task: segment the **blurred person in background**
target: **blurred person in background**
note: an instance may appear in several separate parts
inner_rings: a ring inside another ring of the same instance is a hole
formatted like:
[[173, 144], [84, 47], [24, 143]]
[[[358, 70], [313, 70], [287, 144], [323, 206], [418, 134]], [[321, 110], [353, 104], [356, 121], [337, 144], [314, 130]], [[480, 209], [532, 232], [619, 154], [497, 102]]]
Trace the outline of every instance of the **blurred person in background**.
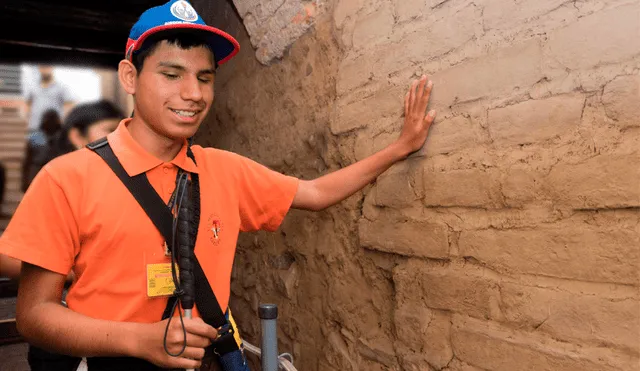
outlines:
[[[75, 107], [69, 114], [66, 119], [62, 128], [54, 138], [54, 142], [52, 150], [53, 154], [49, 160], [83, 147], [89, 143], [105, 136], [114, 130], [120, 121], [124, 118], [124, 114], [113, 104], [105, 100], [96, 102], [81, 104]], [[20, 274], [21, 262], [15, 259], [0, 254], [0, 277], [8, 277], [14, 279], [18, 279]]]
[[96, 102], [81, 104], [77, 106], [69, 113], [67, 117], [59, 139], [58, 146], [59, 155], [71, 152], [77, 149], [83, 148], [87, 144], [104, 137], [113, 131], [124, 117], [124, 115], [121, 110], [107, 100], [101, 100]]
[[27, 93], [26, 97], [27, 106], [28, 128], [31, 133], [38, 130], [42, 121], [43, 114], [47, 111], [52, 109], [56, 111], [61, 118], [64, 114], [64, 107], [66, 102], [70, 101], [67, 89], [61, 84], [54, 80], [53, 71], [53, 67], [46, 65], [39, 66], [40, 82]]
[[[55, 137], [51, 156], [48, 160], [81, 148], [91, 142], [106, 136], [113, 131], [124, 117], [123, 113], [109, 101], [102, 100], [97, 102], [87, 103], [76, 106], [68, 115], [62, 128]], [[40, 348], [30, 345], [28, 353], [28, 361], [32, 371], [75, 370], [79, 364], [79, 360], [76, 358], [49, 352]], [[21, 261], [0, 254], [0, 276], [18, 279], [21, 271]], [[70, 271], [65, 285], [67, 289], [73, 281], [74, 277]], [[64, 302], [66, 294], [62, 296]]]
[[43, 166], [56, 156], [57, 151], [56, 146], [57, 136], [62, 128], [61, 119], [57, 110], [51, 109], [45, 112], [42, 116], [42, 120], [38, 131], [32, 132], [28, 137], [25, 158], [23, 164], [22, 191], [25, 192], [33, 179]]

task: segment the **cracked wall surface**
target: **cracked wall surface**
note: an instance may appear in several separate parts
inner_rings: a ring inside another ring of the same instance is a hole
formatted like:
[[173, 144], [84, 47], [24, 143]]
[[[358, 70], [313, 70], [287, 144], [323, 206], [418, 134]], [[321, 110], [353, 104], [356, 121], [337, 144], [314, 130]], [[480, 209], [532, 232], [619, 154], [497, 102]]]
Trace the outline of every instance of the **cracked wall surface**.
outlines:
[[251, 43], [256, 50], [256, 58], [263, 64], [268, 64], [276, 58], [281, 58], [286, 50], [313, 25], [315, 20], [322, 8], [323, 0], [274, 0], [270, 1], [252, 0], [232, 0], [243, 22], [250, 37]]
[[513, 1], [463, 0], [327, 0], [313, 27], [289, 48], [278, 62], [265, 67], [256, 60], [251, 39], [230, 4], [193, 1], [201, 14], [217, 14], [207, 21], [226, 27], [244, 46], [239, 56], [217, 74], [215, 108], [197, 137], [199, 142], [235, 151], [289, 175], [310, 179], [348, 165], [384, 147], [398, 137], [402, 122], [402, 99], [411, 79], [425, 73], [436, 81], [431, 106], [440, 112], [423, 150], [391, 168], [374, 183], [342, 203], [320, 213], [291, 211], [278, 233], [241, 234], [234, 271], [232, 304], [246, 337], [257, 343], [260, 332], [257, 308], [259, 301], [279, 304], [280, 350], [292, 353], [300, 370], [444, 370], [453, 371], [508, 370], [638, 370], [640, 349], [640, 0]]

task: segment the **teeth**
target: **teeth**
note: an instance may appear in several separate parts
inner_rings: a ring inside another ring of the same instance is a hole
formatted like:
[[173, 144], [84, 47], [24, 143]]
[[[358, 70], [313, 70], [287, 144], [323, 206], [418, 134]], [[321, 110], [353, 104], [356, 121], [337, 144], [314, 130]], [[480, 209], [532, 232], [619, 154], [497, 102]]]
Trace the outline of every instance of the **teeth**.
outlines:
[[190, 111], [174, 110], [173, 111], [179, 115], [187, 117], [193, 117], [195, 114], [195, 112]]

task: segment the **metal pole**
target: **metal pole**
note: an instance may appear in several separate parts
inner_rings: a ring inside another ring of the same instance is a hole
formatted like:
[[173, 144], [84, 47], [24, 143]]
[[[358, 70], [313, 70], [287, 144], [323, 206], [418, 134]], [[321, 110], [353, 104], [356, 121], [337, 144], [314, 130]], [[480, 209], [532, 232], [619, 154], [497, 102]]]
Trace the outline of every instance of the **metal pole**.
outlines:
[[[192, 319], [192, 309], [185, 309], [184, 312], [184, 317], [190, 319]], [[196, 371], [193, 369], [187, 369], [184, 371]]]
[[277, 330], [277, 315], [278, 317], [277, 305], [273, 304], [261, 304], [259, 308], [259, 315], [261, 319], [262, 327], [262, 346], [261, 355], [262, 371], [278, 371], [278, 353]]

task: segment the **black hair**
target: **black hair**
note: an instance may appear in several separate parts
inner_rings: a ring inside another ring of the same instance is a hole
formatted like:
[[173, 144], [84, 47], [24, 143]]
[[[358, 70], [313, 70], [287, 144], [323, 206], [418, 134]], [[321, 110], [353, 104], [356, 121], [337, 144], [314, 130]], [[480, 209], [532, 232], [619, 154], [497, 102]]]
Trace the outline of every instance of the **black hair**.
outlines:
[[59, 150], [61, 154], [71, 152], [76, 149], [67, 137], [72, 128], [78, 129], [83, 136], [86, 136], [89, 128], [94, 124], [100, 121], [108, 119], [116, 119], [120, 120], [124, 118], [123, 112], [110, 102], [106, 100], [101, 100], [94, 102], [81, 104], [75, 107], [66, 117], [59, 139]]
[[[145, 59], [153, 53], [162, 41], [166, 41], [171, 45], [175, 45], [183, 49], [190, 49], [196, 47], [205, 47], [213, 53], [207, 38], [204, 34], [192, 31], [193, 30], [177, 29], [176, 30], [166, 31], [151, 35], [144, 42], [140, 49], [133, 53], [131, 60], [139, 75], [143, 67]], [[218, 65], [214, 55], [214, 68], [217, 69]]]
[[62, 129], [62, 125], [60, 116], [57, 110], [53, 109], [49, 109], [43, 113], [41, 119], [41, 123], [39, 128], [48, 138], [52, 138], [56, 134]]

